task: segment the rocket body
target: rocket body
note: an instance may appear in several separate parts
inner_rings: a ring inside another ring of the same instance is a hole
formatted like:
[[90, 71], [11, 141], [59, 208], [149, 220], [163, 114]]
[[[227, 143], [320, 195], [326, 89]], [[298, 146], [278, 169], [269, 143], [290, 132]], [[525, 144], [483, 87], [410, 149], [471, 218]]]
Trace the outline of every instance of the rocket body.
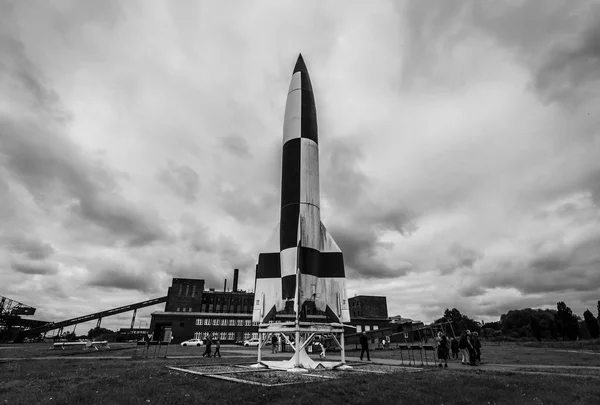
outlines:
[[297, 300], [295, 307], [301, 309], [306, 301], [313, 301], [317, 310], [326, 313], [337, 322], [349, 322], [349, 316], [345, 280], [345, 273], [342, 252], [320, 220], [320, 200], [317, 115], [312, 85], [303, 59], [300, 55], [294, 68], [287, 96], [284, 120], [282, 154], [282, 170], [280, 223], [266, 247], [266, 252], [260, 254], [257, 266], [253, 322], [265, 322], [273, 318], [277, 312], [284, 310], [288, 301]]

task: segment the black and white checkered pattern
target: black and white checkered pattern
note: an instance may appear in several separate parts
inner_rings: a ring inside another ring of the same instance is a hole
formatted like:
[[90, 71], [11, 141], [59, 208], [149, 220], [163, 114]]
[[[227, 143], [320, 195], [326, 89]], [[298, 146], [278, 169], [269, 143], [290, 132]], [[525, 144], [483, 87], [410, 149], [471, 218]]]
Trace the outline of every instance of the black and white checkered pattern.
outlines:
[[286, 301], [295, 299], [296, 285], [296, 268], [300, 273], [299, 305], [308, 300], [314, 301], [316, 308], [343, 322], [349, 321], [344, 265], [341, 251], [320, 220], [320, 201], [317, 116], [312, 87], [304, 61], [300, 55], [295, 66], [288, 93], [285, 112], [283, 138], [281, 205], [280, 225], [267, 245], [267, 252], [259, 255], [256, 273], [255, 302], [253, 320], [263, 322], [268, 320], [285, 308]]

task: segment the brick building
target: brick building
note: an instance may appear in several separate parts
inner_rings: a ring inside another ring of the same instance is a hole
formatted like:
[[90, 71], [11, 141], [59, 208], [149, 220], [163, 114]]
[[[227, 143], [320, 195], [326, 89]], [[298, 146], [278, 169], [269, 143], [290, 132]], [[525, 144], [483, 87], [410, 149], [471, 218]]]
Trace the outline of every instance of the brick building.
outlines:
[[351, 325], [356, 326], [356, 332], [369, 331], [390, 328], [390, 320], [388, 316], [387, 304], [387, 300], [385, 296], [369, 296], [359, 295], [354, 297], [349, 298], [348, 302], [350, 307]]

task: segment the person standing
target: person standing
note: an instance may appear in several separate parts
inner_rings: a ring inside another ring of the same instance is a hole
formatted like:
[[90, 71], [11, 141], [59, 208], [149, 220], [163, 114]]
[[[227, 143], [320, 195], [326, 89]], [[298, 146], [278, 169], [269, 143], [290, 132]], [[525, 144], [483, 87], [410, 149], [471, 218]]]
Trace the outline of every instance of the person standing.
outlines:
[[447, 362], [448, 356], [449, 358], [448, 349], [448, 344], [447, 337], [439, 331], [437, 338], [437, 354], [439, 362], [439, 366], [441, 369], [442, 365], [442, 359], [445, 363], [444, 367], [448, 368]]
[[360, 360], [363, 360], [363, 356], [366, 351], [367, 359], [369, 361], [370, 361], [370, 357], [368, 344], [368, 340], [366, 332], [362, 332], [362, 335], [360, 336], [361, 352], [360, 356]]
[[468, 363], [469, 365], [474, 366], [478, 365], [476, 359], [476, 354], [473, 343], [473, 337], [470, 331], [467, 331], [467, 348], [469, 356]]
[[471, 333], [467, 330], [462, 332], [460, 338], [459, 337], [458, 347], [460, 351], [461, 355], [461, 364], [466, 365], [470, 364], [469, 363], [469, 356], [467, 348], [468, 344], [467, 337], [467, 333]]
[[211, 336], [207, 336], [205, 340], [206, 344], [206, 348], [204, 354], [203, 352], [203, 357], [211, 357], [211, 349], [212, 341], [210, 337]]
[[277, 353], [277, 336], [274, 334], [273, 333], [271, 340], [272, 349], [271, 353], [273, 354]]
[[456, 337], [453, 337], [451, 341], [451, 345], [452, 357], [454, 359], [458, 359], [459, 349], [459, 345], [457, 339], [456, 341]]
[[217, 336], [216, 338], [215, 343], [215, 352], [213, 357], [216, 358], [218, 354], [219, 359], [220, 357], [221, 359], [220, 348], [220, 340]]

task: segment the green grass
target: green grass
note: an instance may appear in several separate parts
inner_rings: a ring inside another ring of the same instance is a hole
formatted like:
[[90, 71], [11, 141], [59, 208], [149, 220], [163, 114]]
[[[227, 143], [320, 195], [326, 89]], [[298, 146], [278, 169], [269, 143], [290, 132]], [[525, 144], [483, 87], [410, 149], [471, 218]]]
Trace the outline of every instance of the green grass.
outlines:
[[366, 403], [475, 404], [499, 403], [522, 404], [585, 404], [600, 403], [600, 392], [597, 379], [515, 374], [466, 371], [433, 370], [420, 373], [398, 373], [386, 375], [356, 374], [342, 380], [317, 382], [310, 384], [268, 388], [256, 387], [171, 371], [165, 368], [165, 364], [188, 364], [211, 363], [208, 359], [196, 360], [103, 360], [91, 362], [62, 359], [57, 361], [7, 362], [0, 369], [0, 403], [21, 404], [78, 404], [189, 404], [318, 404]]
[[[511, 371], [494, 372], [471, 368], [455, 370], [431, 369], [418, 373], [397, 373], [385, 375], [360, 373], [352, 374], [343, 379], [320, 381], [309, 384], [280, 387], [257, 387], [168, 370], [165, 365], [188, 365], [253, 362], [251, 357], [234, 358], [226, 352], [232, 348], [223, 347], [223, 359], [109, 359], [81, 360], [69, 359], [72, 355], [81, 356], [83, 351], [48, 350], [46, 345], [24, 345], [16, 349], [0, 350], [0, 404], [199, 404], [348, 404], [415, 404], [591, 404], [600, 403], [600, 380], [597, 373], [587, 370], [581, 372], [559, 368], [588, 359], [587, 365], [592, 365], [598, 355], [568, 356], [545, 347], [529, 347], [514, 344], [484, 345], [484, 359], [493, 363], [523, 364], [523, 370], [529, 370], [526, 364], [555, 364], [557, 369], [544, 371], [582, 374], [576, 377], [548, 374], [524, 374]], [[88, 357], [131, 355], [136, 349], [129, 345], [112, 345], [113, 349], [104, 351], [89, 351]], [[171, 347], [168, 354], [179, 355], [201, 355], [203, 348]], [[49, 355], [65, 357], [57, 360], [36, 360], [10, 361], [12, 357], [45, 357]], [[398, 352], [373, 350], [373, 359], [394, 357]], [[255, 354], [256, 350], [248, 349], [248, 355]], [[349, 356], [359, 354], [350, 350]]]

